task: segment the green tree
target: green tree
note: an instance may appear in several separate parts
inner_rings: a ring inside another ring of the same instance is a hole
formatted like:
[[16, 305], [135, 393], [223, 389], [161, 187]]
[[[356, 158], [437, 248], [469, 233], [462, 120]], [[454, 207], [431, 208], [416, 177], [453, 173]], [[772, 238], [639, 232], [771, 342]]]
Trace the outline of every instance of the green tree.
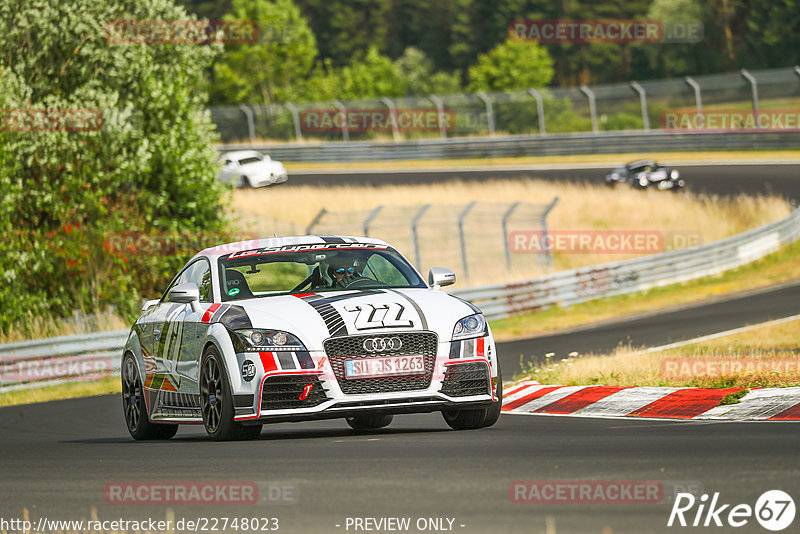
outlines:
[[545, 86], [550, 82], [554, 73], [552, 60], [547, 51], [536, 43], [507, 40], [486, 54], [479, 56], [477, 63], [469, 68], [469, 91], [476, 91], [486, 90], [491, 91], [497, 91]]
[[[202, 108], [207, 97], [196, 89], [219, 46], [114, 44], [104, 37], [104, 24], [116, 20], [186, 20], [188, 15], [169, 0], [64, 0], [56, 4], [48, 0], [8, 0], [0, 5], [0, 26], [6, 29], [0, 37], [0, 109], [4, 110], [4, 127], [0, 133], [0, 233], [0, 331], [27, 317], [43, 315], [68, 315], [75, 307], [90, 311], [116, 304], [121, 310], [134, 310], [139, 294], [159, 291], [183, 259], [134, 252], [125, 256], [108, 254], [102, 243], [111, 235], [126, 232], [197, 232], [222, 230], [226, 223], [221, 197], [224, 189], [216, 178], [213, 124]], [[10, 123], [7, 109], [62, 110], [74, 114], [85, 108], [103, 119], [85, 125], [87, 131], [64, 131], [63, 127], [36, 131]]]
[[410, 47], [404, 51], [403, 55], [395, 61], [395, 65], [400, 75], [407, 83], [407, 91], [409, 95], [444, 94], [456, 93], [461, 89], [458, 76], [442, 72], [433, 72], [434, 64], [421, 49]]
[[225, 20], [255, 21], [259, 28], [259, 41], [255, 43], [230, 45], [214, 68], [214, 82], [211, 88], [211, 99], [213, 103], [268, 103], [295, 100], [304, 83], [311, 75], [317, 53], [316, 40], [305, 18], [292, 0], [234, 0], [232, 13], [225, 16]]

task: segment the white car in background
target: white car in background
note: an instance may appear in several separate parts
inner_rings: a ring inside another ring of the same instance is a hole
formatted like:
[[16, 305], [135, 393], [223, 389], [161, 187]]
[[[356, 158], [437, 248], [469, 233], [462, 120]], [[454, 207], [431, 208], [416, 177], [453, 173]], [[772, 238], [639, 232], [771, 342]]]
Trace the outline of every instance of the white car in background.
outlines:
[[248, 150], [246, 151], [234, 151], [223, 154], [218, 160], [221, 165], [219, 177], [223, 182], [240, 187], [262, 187], [285, 182], [288, 178], [287, 170], [281, 162], [273, 160], [268, 155], [264, 155], [256, 151]]

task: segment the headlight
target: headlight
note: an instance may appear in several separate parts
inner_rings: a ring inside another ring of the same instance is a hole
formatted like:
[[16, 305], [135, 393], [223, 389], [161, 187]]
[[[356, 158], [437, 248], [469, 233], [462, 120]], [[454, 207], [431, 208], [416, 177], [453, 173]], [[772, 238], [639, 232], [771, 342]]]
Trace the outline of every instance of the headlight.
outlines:
[[452, 340], [459, 340], [484, 336], [486, 329], [486, 322], [484, 316], [481, 314], [476, 314], [461, 319], [455, 324]]
[[670, 178], [673, 179], [673, 180], [678, 178], [679, 177], [679, 173], [676, 169], [672, 169], [670, 173]]
[[239, 330], [235, 332], [243, 344], [245, 349], [260, 349], [264, 351], [305, 351], [306, 349], [300, 340], [295, 336], [286, 332], [274, 330], [249, 329]]

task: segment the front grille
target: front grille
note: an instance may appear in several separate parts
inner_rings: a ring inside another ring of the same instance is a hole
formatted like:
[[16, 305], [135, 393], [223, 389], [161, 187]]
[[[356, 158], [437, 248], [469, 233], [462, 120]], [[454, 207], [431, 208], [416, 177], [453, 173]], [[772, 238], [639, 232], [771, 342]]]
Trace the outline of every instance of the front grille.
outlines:
[[490, 390], [488, 369], [486, 365], [481, 363], [450, 364], [446, 370], [442, 386], [441, 392], [452, 397], [458, 397], [480, 395], [488, 395]]
[[[261, 410], [275, 410], [305, 408], [316, 406], [328, 400], [327, 396], [318, 378], [313, 375], [278, 375], [267, 378], [264, 382], [261, 403]], [[306, 399], [300, 399], [307, 384], [312, 384], [312, 389]]]
[[[399, 333], [334, 337], [325, 341], [323, 345], [326, 354], [331, 364], [340, 387], [345, 394], [362, 394], [419, 390], [429, 388], [432, 379], [438, 340], [436, 334], [431, 332], [420, 332], [416, 333]], [[401, 355], [423, 355], [425, 372], [417, 375], [377, 377], [353, 379], [349, 380], [345, 378], [344, 366], [347, 359], [395, 356]], [[366, 351], [362, 345], [367, 338], [399, 337], [403, 346], [398, 350], [389, 350], [372, 353]]]

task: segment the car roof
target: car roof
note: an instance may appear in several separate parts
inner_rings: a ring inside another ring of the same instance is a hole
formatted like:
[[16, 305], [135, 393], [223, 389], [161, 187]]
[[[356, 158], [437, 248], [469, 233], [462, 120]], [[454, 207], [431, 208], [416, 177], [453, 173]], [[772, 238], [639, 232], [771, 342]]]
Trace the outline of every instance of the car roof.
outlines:
[[334, 244], [340, 245], [350, 243], [376, 244], [377, 245], [390, 246], [385, 241], [378, 239], [366, 237], [318, 235], [306, 235], [304, 236], [295, 236], [264, 238], [229, 243], [207, 248], [197, 253], [195, 257], [202, 256], [214, 258], [234, 252], [238, 252], [269, 247], [278, 247], [290, 245], [305, 245]]
[[630, 162], [625, 166], [629, 167], [635, 167], [653, 164], [657, 164], [654, 160], [650, 159], [641, 159], [643, 160], [638, 160]]
[[241, 159], [255, 156], [262, 157], [265, 155], [257, 151], [251, 150], [243, 150], [241, 151], [233, 151], [224, 153], [220, 158], [231, 159]]

